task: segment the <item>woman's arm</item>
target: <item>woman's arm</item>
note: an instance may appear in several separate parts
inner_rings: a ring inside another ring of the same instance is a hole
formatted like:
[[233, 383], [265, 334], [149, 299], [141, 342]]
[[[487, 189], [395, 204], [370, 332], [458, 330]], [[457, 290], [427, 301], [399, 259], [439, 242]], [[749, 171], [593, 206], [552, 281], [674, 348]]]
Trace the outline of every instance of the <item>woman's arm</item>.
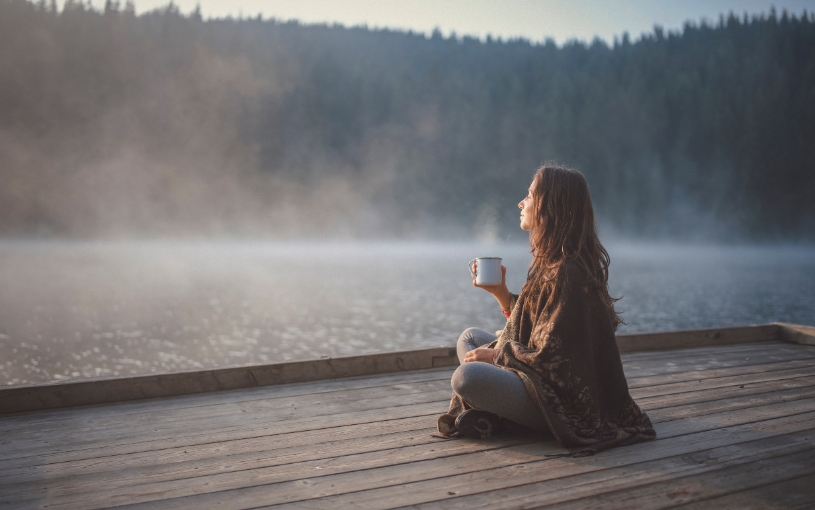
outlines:
[[[496, 285], [482, 285], [476, 284], [476, 280], [474, 275], [472, 276], [473, 280], [473, 286], [483, 289], [493, 295], [500, 305], [502, 310], [510, 310], [513, 303], [513, 296], [508, 289], [506, 285], [506, 267], [502, 265], [501, 267], [502, 275], [502, 280], [500, 284]], [[477, 265], [475, 267], [477, 270]]]
[[[509, 317], [509, 312], [517, 297], [517, 296], [510, 293], [506, 285], [506, 267], [501, 265], [502, 275], [502, 280], [500, 284], [496, 285], [482, 285], [476, 284], [476, 280], [474, 275], [477, 268], [477, 261], [473, 273], [473, 286], [483, 289], [492, 294], [498, 302], [507, 318]], [[464, 363], [480, 361], [493, 364], [496, 350], [491, 348], [482, 347], [466, 352]]]

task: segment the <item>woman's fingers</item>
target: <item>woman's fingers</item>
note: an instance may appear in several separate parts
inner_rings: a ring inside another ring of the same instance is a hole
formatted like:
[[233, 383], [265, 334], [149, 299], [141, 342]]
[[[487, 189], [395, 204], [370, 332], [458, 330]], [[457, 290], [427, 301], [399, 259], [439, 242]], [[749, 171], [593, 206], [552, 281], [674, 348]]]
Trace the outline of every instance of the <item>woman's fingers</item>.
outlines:
[[468, 352], [465, 355], [464, 363], [480, 361], [481, 362], [492, 363], [493, 356], [495, 351], [494, 349], [486, 348], [482, 347]]

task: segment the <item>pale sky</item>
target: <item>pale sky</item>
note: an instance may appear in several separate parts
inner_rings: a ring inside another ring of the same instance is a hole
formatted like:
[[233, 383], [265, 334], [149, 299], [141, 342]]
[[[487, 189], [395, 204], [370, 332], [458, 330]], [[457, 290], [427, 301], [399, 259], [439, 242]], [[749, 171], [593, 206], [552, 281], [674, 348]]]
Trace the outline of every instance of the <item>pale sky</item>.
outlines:
[[[721, 13], [733, 12], [755, 14], [768, 11], [774, 4], [779, 12], [783, 9], [799, 14], [805, 9], [810, 12], [815, 11], [815, 0], [567, 0], [328, 0], [174, 0], [183, 13], [191, 12], [199, 2], [204, 17], [254, 17], [261, 13], [263, 17], [284, 20], [296, 19], [304, 23], [339, 23], [347, 26], [366, 25], [371, 28], [409, 29], [428, 34], [436, 27], [444, 34], [470, 35], [483, 38], [489, 34], [506, 39], [520, 36], [536, 42], [550, 36], [560, 43], [573, 38], [588, 41], [597, 36], [609, 42], [626, 30], [635, 39], [658, 24], [669, 30], [679, 30], [686, 20], [698, 21], [703, 18], [716, 21]], [[169, 0], [135, 0], [137, 12], [141, 13], [167, 4]], [[98, 9], [105, 0], [95, 0], [94, 4]]]

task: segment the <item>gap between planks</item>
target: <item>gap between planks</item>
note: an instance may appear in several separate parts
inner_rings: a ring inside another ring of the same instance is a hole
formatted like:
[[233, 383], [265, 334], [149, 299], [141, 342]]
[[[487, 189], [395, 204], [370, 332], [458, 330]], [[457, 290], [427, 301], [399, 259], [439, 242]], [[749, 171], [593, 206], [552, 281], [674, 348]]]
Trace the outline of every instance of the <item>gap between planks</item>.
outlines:
[[[745, 388], [744, 394], [745, 393], [749, 393], [749, 392], [759, 388], [749, 387], [751, 388]], [[30, 445], [19, 445], [25, 450], [27, 450]], [[245, 424], [242, 424], [237, 427], [245, 430]], [[449, 396], [446, 392], [444, 395], [445, 401], [448, 396]], [[771, 390], [773, 388], [764, 388], [765, 391]], [[703, 400], [711, 400], [711, 398], [706, 398], [708, 399], [700, 399]], [[718, 395], [714, 394], [711, 396], [715, 397]], [[64, 452], [59, 453], [64, 455]], [[112, 439], [115, 441], [116, 437]], [[686, 404], [687, 402], [687, 398], [685, 402]], [[326, 424], [329, 426], [332, 424]], [[646, 409], [648, 408], [646, 405]], [[439, 411], [439, 413], [441, 412], [443, 411]], [[210, 442], [212, 441], [208, 441], [206, 442]]]
[[[121, 470], [129, 465], [140, 466], [159, 455], [170, 472], [177, 468], [172, 467], [175, 458], [179, 462], [200, 462], [210, 459], [217, 463], [223, 458], [233, 458], [238, 463], [241, 453], [251, 459], [265, 452], [282, 454], [285, 448], [303, 446], [307, 449], [316, 447], [322, 443], [336, 443], [343, 440], [368, 437], [373, 439], [384, 429], [380, 423], [354, 426], [332, 431], [314, 431], [310, 433], [291, 433], [283, 435], [215, 443], [204, 445], [189, 445], [150, 451], [141, 451], [123, 456], [107, 453], [103, 456], [68, 460], [57, 456], [48, 464], [50, 473], [57, 476], [60, 471], [70, 472], [100, 472], [117, 468]], [[693, 416], [697, 417], [726, 410], [730, 411], [815, 397], [815, 388], [806, 388], [797, 394], [767, 394], [761, 399], [751, 396], [734, 399], [724, 403], [720, 402], [679, 406], [652, 413], [655, 424], [661, 424]], [[426, 440], [431, 441], [428, 426], [433, 420], [433, 416], [391, 422], [385, 425], [388, 435], [404, 430], [410, 432], [422, 430], [427, 434]], [[13, 472], [46, 464], [41, 462], [32, 465], [27, 459], [6, 462], [0, 478], [5, 482], [14, 481]], [[155, 472], [164, 469], [153, 466]]]
[[[799, 381], [787, 381], [778, 386], [756, 384], [756, 381], [769, 378], [771, 382], [774, 378], [765, 373], [751, 374], [747, 378], [740, 380], [732, 380], [728, 391], [699, 391], [705, 385], [697, 385], [680, 393], [673, 393], [673, 395], [686, 395], [677, 401], [674, 397], [646, 397], [639, 395], [637, 390], [631, 392], [636, 400], [642, 403], [645, 409], [652, 409], [696, 402], [717, 400], [741, 394], [753, 394], [772, 391], [782, 388], [789, 388], [805, 386], [809, 383], [805, 377]], [[14, 450], [26, 452], [26, 456], [31, 456], [32, 446], [40, 444], [41, 448], [53, 448], [36, 442], [36, 436], [27, 435], [23, 438], [19, 438], [15, 448], [5, 447], [5, 459], [13, 458], [11, 454]], [[102, 448], [114, 443], [122, 436], [114, 436], [106, 439], [97, 435], [89, 444], [102, 442]], [[438, 406], [438, 415], [443, 411], [443, 404], [449, 396], [449, 390], [443, 390], [439, 393]], [[70, 435], [61, 435], [57, 437], [64, 441], [78, 436], [85, 440], [85, 435], [82, 430]], [[134, 434], [138, 435], [139, 430], [131, 427], [119, 432], [127, 437]], [[206, 429], [204, 436], [211, 436], [212, 421], [201, 425]], [[232, 427], [232, 429], [246, 430], [246, 423], [242, 422]], [[168, 428], [168, 436], [176, 436], [175, 428]], [[392, 412], [384, 408], [381, 413], [386, 417]], [[310, 416], [304, 419], [313, 421], [314, 413], [306, 413]], [[667, 389], [673, 387], [657, 385], [656, 389]], [[48, 433], [48, 440], [57, 439]], [[366, 401], [376, 407], [376, 401]], [[327, 423], [325, 427], [330, 427], [332, 423]], [[191, 430], [187, 429], [185, 433], [189, 434]], [[161, 438], [152, 439], [160, 442]], [[263, 427], [263, 429], [270, 429], [273, 427]], [[208, 439], [208, 443], [214, 442]]]
[[[669, 437], [696, 432], [698, 432], [701, 423], [690, 420], [683, 420], [674, 426], [672, 431], [663, 428], [661, 435]], [[742, 421], [750, 422], [750, 419], [755, 418], [755, 412], [741, 414]], [[773, 417], [773, 413], [763, 413], [759, 413], [759, 417], [765, 420]], [[775, 406], [775, 412], [790, 412], [790, 406], [782, 408]], [[811, 401], [807, 409], [811, 410], [815, 410], [815, 401]], [[55, 489], [53, 480], [47, 482], [51, 490]], [[95, 484], [101, 480], [95, 479], [90, 479], [88, 483]], [[230, 476], [237, 476], [242, 479], [246, 476], [234, 473]], [[720, 415], [724, 414], [718, 412], [720, 420], [727, 418]], [[132, 489], [127, 492], [133, 493]], [[709, 422], [712, 418], [708, 417]], [[734, 413], [723, 413], [725, 414], [732, 414]]]
[[[764, 388], [768, 391], [772, 388], [757, 383], [794, 378], [803, 378], [815, 374], [815, 368], [798, 368], [768, 372], [753, 373], [742, 376], [730, 376], [696, 382], [673, 383], [632, 389], [632, 396], [647, 408], [657, 408], [657, 402], [672, 394], [685, 394], [708, 395], [702, 400], [713, 400], [734, 394], [756, 392]], [[84, 442], [88, 434], [93, 434], [95, 441], [107, 439], [114, 441], [119, 437], [150, 433], [155, 436], [157, 431], [154, 416], [145, 423], [130, 423], [126, 430], [121, 430], [121, 422], [105, 427], [90, 422], [79, 427], [67, 427], [67, 422], [62, 425], [59, 437], [64, 440], [81, 438]], [[369, 393], [364, 401], [369, 408], [385, 407], [379, 403], [388, 403], [393, 398], [417, 399], [420, 403], [427, 397], [433, 402], [442, 402], [448, 398], [450, 390], [445, 388], [427, 393], [427, 389], [434, 390], [434, 386], [427, 386], [423, 383], [397, 395], [382, 387], [365, 390]], [[281, 414], [278, 410], [265, 407], [257, 410], [240, 409], [249, 416], [231, 427], [244, 427], [253, 421], [275, 422], [291, 418], [292, 410], [287, 409], [288, 414]], [[317, 401], [310, 403], [297, 399], [300, 414], [315, 417], [335, 414], [336, 402], [329, 406]], [[41, 437], [53, 439], [53, 430], [37, 432], [21, 431], [22, 437], [15, 438], [15, 434], [5, 429], [6, 440], [15, 439], [19, 441], [16, 445], [17, 450], [28, 448]], [[234, 420], [234, 411], [230, 411], [208, 416], [206, 422], [200, 422], [197, 416], [186, 416], [178, 425], [192, 424], [193, 428], [185, 427], [186, 433], [196, 430], [195, 425], [211, 431], [214, 419], [222, 415], [230, 425]], [[162, 424], [169, 435], [175, 435], [176, 427], [171, 427], [165, 419]], [[346, 395], [345, 401], [357, 403], [357, 395]], [[4, 452], [6, 459], [12, 449], [7, 447]], [[708, 391], [726, 387], [727, 391]], [[416, 403], [415, 399], [402, 403]], [[109, 428], [112, 436], [104, 433]], [[439, 414], [444, 411], [440, 405]]]
[[[543, 443], [443, 458], [372, 469], [320, 476], [308, 469], [314, 475], [300, 480], [198, 494], [205, 480], [188, 481], [172, 484], [177, 491], [193, 492], [190, 496], [174, 500], [161, 499], [162, 507], [171, 508], [198, 506], [208, 507], [239, 508], [288, 499], [314, 505], [313, 497], [324, 491], [335, 493], [323, 500], [323, 507], [330, 508], [341, 500], [348, 506], [348, 495], [352, 500], [364, 492], [366, 496], [358, 500], [362, 508], [390, 508], [395, 501], [401, 504], [415, 504], [430, 496], [444, 494], [450, 489], [464, 489], [480, 493], [492, 486], [501, 488], [521, 470], [529, 476], [540, 476], [543, 472], [548, 479], [576, 475], [673, 458], [720, 448], [730, 448], [748, 441], [773, 441], [775, 437], [805, 432], [808, 443], [799, 441], [793, 446], [797, 450], [802, 443], [812, 446], [815, 412], [803, 417], [786, 417], [759, 424], [754, 423], [704, 431], [685, 430], [686, 434], [677, 435], [644, 445], [610, 451], [601, 456], [585, 459], [540, 459], [544, 454], [556, 452], [557, 448]], [[135, 487], [128, 487], [127, 497], [117, 497], [117, 490], [75, 498], [72, 502], [88, 508], [108, 503], [123, 504], [134, 503]], [[169, 496], [166, 483], [147, 499], [156, 502], [155, 496]], [[217, 483], [217, 477], [208, 477], [210, 484]], [[260, 473], [246, 473], [241, 478], [247, 478]], [[353, 459], [347, 459], [346, 464], [353, 465]], [[488, 464], [489, 457], [493, 457], [493, 464]], [[566, 472], [569, 467], [578, 471]], [[383, 497], [388, 500], [381, 505]]]
[[[150, 416], [151, 421], [162, 420], [162, 413], [177, 414], [182, 412], [188, 417], [205, 414], [210, 418], [214, 415], [208, 406], [197, 406], [196, 411], [189, 411], [189, 407], [169, 405], [157, 411], [145, 410], [142, 403], [131, 404], [118, 404], [106, 407], [94, 407], [55, 411], [48, 411], [51, 419], [46, 421], [41, 418], [41, 412], [7, 418], [0, 417], [0, 425], [7, 435], [17, 428], [26, 430], [28, 434], [40, 427], [45, 427], [49, 425], [63, 429], [72, 417], [92, 421], [96, 429], [109, 415], [114, 421], [135, 415]], [[308, 397], [311, 393], [291, 395], [276, 395], [273, 390], [269, 390], [269, 394], [264, 398], [255, 398], [248, 400], [231, 401], [226, 397], [233, 397], [240, 396], [233, 392], [229, 395], [224, 395], [225, 401], [211, 404], [222, 409], [240, 408], [241, 405], [250, 406], [257, 403], [261, 404], [271, 402], [275, 399], [287, 399], [291, 400], [295, 397]], [[337, 389], [329, 393], [339, 392], [346, 393], [352, 390], [362, 390], [370, 388], [383, 388], [399, 386], [401, 379], [394, 378], [395, 384], [383, 384], [388, 378], [379, 378], [376, 385], [357, 388], [349, 388], [342, 385], [343, 381], [336, 381]], [[453, 370], [449, 370], [436, 377], [423, 382], [435, 381], [443, 385], [449, 380], [449, 375]], [[173, 396], [173, 404], [183, 400]], [[636, 374], [628, 374], [633, 381], [637, 379]], [[413, 375], [421, 379], [420, 374]], [[287, 389], [296, 391], [296, 387]], [[815, 349], [811, 349], [814, 356]], [[227, 413], [232, 411], [223, 411]]]

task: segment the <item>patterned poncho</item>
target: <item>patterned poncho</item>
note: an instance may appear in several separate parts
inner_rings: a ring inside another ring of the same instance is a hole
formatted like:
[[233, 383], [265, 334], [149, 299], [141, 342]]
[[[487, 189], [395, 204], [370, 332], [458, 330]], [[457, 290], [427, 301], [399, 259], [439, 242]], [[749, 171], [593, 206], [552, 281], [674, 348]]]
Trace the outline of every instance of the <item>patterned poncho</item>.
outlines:
[[[655, 438], [655, 432], [648, 417], [630, 397], [615, 337], [613, 324], [597, 292], [592, 290], [584, 271], [575, 264], [566, 262], [561, 269], [565, 274], [565, 283], [557, 298], [548, 307], [544, 296], [534, 308], [526, 285], [519, 296], [515, 297], [507, 325], [497, 340], [488, 346], [496, 349], [495, 364], [520, 376], [528, 392], [545, 417], [551, 431], [560, 444], [576, 453], [589, 454], [612, 447], [631, 444]], [[447, 418], [454, 417], [470, 407], [454, 393]]]

